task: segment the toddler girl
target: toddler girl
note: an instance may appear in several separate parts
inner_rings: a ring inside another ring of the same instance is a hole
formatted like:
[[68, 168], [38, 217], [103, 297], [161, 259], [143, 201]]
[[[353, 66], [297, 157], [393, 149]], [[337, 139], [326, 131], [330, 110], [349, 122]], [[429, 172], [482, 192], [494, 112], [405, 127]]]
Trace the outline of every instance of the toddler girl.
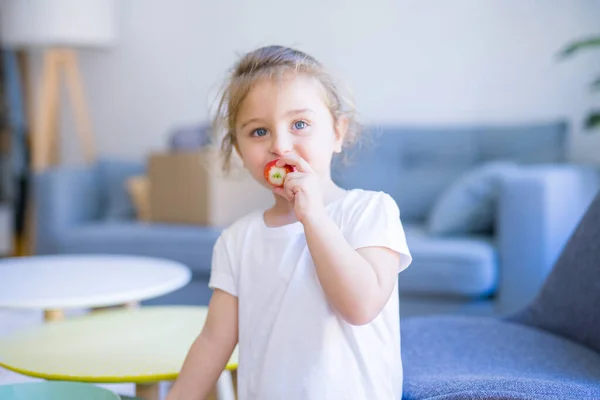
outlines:
[[351, 106], [339, 92], [332, 78], [318, 61], [303, 52], [279, 46], [270, 46], [258, 49], [244, 56], [235, 67], [221, 99], [216, 121], [224, 121], [222, 148], [227, 161], [235, 151], [252, 177], [274, 193], [275, 201], [273, 207], [246, 215], [223, 231], [215, 245], [209, 286], [214, 290], [204, 328], [192, 346], [170, 394], [169, 399], [203, 399], [210, 392], [235, 348], [239, 343], [238, 396], [239, 400], [311, 400], [330, 399], [399, 400], [402, 392], [402, 373], [397, 282], [398, 273], [409, 265], [412, 259], [406, 243], [397, 205], [387, 193], [357, 189], [343, 190], [332, 181], [330, 170], [333, 156], [357, 139], [358, 132]]

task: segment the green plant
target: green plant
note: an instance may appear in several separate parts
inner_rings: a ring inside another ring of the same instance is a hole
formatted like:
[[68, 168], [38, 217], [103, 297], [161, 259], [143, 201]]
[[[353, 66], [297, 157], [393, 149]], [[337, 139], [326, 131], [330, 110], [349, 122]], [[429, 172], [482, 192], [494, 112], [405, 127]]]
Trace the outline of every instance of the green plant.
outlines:
[[[597, 48], [600, 49], [600, 35], [595, 37], [590, 37], [578, 40], [571, 43], [564, 47], [559, 53], [559, 58], [564, 59], [570, 57], [579, 52], [585, 50], [593, 49]], [[584, 123], [585, 128], [591, 130], [600, 127], [600, 109], [595, 109], [590, 111], [585, 120]], [[600, 91], [600, 76], [590, 83], [590, 89], [594, 91]]]

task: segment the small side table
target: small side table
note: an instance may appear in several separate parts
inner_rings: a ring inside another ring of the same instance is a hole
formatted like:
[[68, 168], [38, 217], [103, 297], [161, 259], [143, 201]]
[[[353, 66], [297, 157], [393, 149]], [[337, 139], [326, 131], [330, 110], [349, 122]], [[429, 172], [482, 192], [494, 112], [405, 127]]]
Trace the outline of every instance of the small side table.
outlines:
[[107, 389], [102, 388], [94, 385], [74, 382], [34, 382], [30, 383], [25, 383], [5, 385], [0, 385], [0, 399], [7, 400], [36, 400], [40, 399], [49, 400], [79, 400], [83, 399], [90, 400], [120, 400], [120, 396]]
[[[21, 374], [44, 379], [99, 383], [136, 383], [136, 396], [149, 400], [157, 400], [159, 396], [158, 382], [176, 379], [191, 345], [203, 328], [208, 311], [207, 307], [183, 306], [162, 306], [112, 310], [66, 319], [19, 332], [9, 337], [0, 339], [0, 365]], [[225, 369], [229, 371], [237, 369], [237, 347]], [[219, 390], [231, 392], [231, 387]]]
[[140, 301], [160, 296], [185, 286], [191, 280], [191, 273], [188, 267], [178, 262], [157, 258], [121, 255], [50, 255], [46, 256], [15, 257], [0, 260], [0, 308], [35, 309], [44, 310], [46, 321], [63, 320], [63, 310], [71, 308], [96, 308], [126, 305], [135, 305]]

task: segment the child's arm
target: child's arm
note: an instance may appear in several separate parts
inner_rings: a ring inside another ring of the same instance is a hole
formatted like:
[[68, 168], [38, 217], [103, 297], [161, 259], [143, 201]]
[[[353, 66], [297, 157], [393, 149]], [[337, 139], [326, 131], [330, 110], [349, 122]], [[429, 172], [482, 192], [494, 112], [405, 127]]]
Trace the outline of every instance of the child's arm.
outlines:
[[179, 375], [167, 397], [167, 400], [173, 400], [188, 399], [201, 400], [205, 399], [214, 387], [220, 375], [223, 371], [238, 341], [238, 298], [216, 288], [211, 299], [207, 319], [202, 331], [189, 350]]
[[304, 228], [308, 247], [313, 259], [318, 277], [325, 294], [333, 308], [348, 322], [355, 325], [366, 324], [376, 317], [389, 299], [397, 278], [400, 255], [396, 252], [386, 248], [370, 247], [354, 250], [348, 243], [339, 228], [331, 218], [325, 214], [317, 218], [309, 218], [304, 221]]
[[365, 247], [355, 250], [348, 242], [336, 224], [327, 214], [320, 191], [320, 181], [308, 162], [294, 153], [280, 159], [276, 165], [281, 166], [287, 164], [294, 166], [296, 171], [286, 175], [283, 188], [273, 188], [275, 193], [288, 199], [293, 205], [297, 218], [303, 224], [308, 247], [314, 262], [320, 283], [330, 304], [349, 323], [359, 325], [368, 323], [378, 315], [389, 299], [396, 282], [400, 260], [400, 253], [384, 247]]

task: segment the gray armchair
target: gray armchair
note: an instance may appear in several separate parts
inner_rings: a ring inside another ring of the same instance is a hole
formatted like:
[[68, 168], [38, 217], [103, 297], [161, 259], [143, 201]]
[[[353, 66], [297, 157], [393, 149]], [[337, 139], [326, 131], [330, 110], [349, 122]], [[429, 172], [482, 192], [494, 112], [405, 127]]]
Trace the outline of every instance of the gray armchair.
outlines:
[[502, 400], [507, 399], [600, 399], [600, 194], [598, 194], [571, 237], [541, 289], [533, 301], [521, 311], [505, 318], [447, 317], [416, 317], [402, 320], [403, 361], [405, 374], [404, 400], [433, 399], [439, 400], [476, 399]]

